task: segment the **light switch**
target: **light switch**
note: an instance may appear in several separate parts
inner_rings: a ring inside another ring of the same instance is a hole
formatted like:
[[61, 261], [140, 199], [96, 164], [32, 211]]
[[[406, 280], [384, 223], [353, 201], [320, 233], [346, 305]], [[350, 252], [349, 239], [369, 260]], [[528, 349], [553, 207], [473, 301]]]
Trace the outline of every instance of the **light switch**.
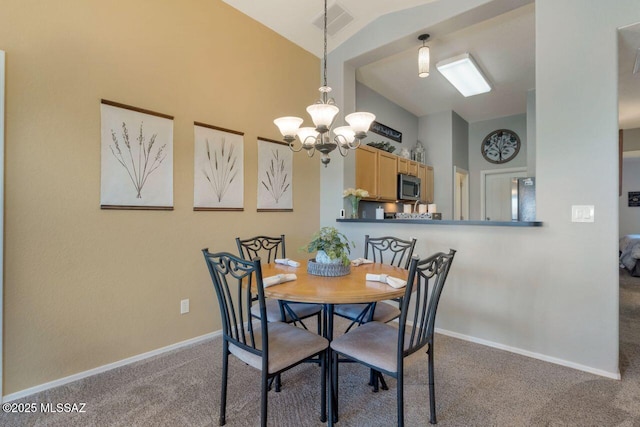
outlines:
[[185, 314], [189, 312], [189, 299], [183, 299], [185, 300], [181, 300], [180, 307], [180, 312], [181, 314]]
[[594, 222], [594, 205], [572, 205], [572, 222]]

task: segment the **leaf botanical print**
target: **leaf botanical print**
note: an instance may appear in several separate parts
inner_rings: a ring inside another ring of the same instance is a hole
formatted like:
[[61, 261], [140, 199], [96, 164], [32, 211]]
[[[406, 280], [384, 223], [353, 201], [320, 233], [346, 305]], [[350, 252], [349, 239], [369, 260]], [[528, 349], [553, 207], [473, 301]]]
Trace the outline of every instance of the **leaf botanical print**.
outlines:
[[223, 136], [220, 150], [216, 149], [212, 150], [210, 142], [206, 139], [206, 147], [207, 161], [205, 166], [202, 171], [216, 197], [218, 202], [222, 201], [225, 194], [236, 177], [239, 169], [237, 163], [238, 157], [234, 152], [234, 144], [227, 144]]
[[271, 158], [265, 173], [266, 179], [262, 179], [261, 183], [273, 198], [276, 204], [290, 187], [289, 177], [286, 171], [284, 159], [280, 158], [278, 150], [272, 150], [272, 158]]
[[157, 134], [153, 134], [149, 140], [146, 140], [143, 130], [143, 123], [141, 121], [137, 143], [131, 144], [128, 131], [125, 121], [122, 124], [122, 138], [124, 147], [121, 146], [115, 131], [111, 128], [111, 133], [113, 144], [109, 146], [113, 155], [126, 171], [136, 192], [136, 198], [142, 199], [142, 190], [150, 175], [159, 168], [166, 157], [166, 143], [157, 149], [154, 155], [152, 152], [156, 140]]

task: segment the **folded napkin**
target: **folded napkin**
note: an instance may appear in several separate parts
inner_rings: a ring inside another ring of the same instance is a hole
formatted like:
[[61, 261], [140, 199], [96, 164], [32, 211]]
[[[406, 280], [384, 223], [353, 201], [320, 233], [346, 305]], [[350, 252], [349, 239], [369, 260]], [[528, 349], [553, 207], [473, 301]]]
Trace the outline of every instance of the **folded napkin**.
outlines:
[[363, 258], [358, 258], [351, 261], [351, 265], [356, 266], [358, 266], [362, 264], [368, 264], [373, 263], [373, 261]]
[[263, 278], [263, 287], [267, 287], [290, 281], [296, 280], [297, 276], [294, 274], [279, 274], [277, 275]]
[[406, 286], [406, 281], [401, 279], [389, 276], [385, 274], [366, 274], [366, 281], [376, 281], [387, 284], [395, 288], [401, 288]]
[[279, 264], [288, 265], [294, 267], [299, 267], [300, 265], [300, 263], [296, 261], [288, 259], [289, 258], [286, 258], [282, 259], [275, 259], [275, 263]]

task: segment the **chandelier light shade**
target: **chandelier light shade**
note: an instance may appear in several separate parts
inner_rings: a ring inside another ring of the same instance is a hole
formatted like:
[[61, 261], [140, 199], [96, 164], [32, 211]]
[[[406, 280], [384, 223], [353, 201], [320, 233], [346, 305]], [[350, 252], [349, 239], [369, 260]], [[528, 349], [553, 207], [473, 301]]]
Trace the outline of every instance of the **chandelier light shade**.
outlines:
[[349, 150], [358, 149], [362, 139], [366, 138], [368, 130], [375, 119], [375, 115], [367, 112], [357, 112], [347, 115], [345, 119], [349, 125], [333, 128], [335, 119], [340, 111], [333, 99], [328, 96], [331, 89], [327, 84], [327, 0], [324, 0], [324, 44], [323, 67], [323, 86], [319, 88], [321, 95], [320, 100], [306, 108], [315, 127], [300, 127], [304, 120], [301, 118], [289, 116], [277, 118], [274, 122], [292, 151], [298, 152], [304, 149], [311, 158], [317, 150], [322, 154], [321, 161], [326, 167], [330, 161], [329, 154], [337, 148], [342, 156], [346, 156]]
[[292, 140], [286, 142], [291, 142], [295, 137], [296, 132], [300, 126], [303, 122], [302, 118], [287, 116], [289, 117], [282, 117], [274, 120], [274, 122], [285, 136], [285, 141], [287, 137]]
[[429, 34], [421, 34], [418, 38], [424, 44], [419, 48], [418, 55], [418, 77], [425, 78], [429, 76], [430, 68], [430, 51], [429, 47], [425, 45], [426, 40], [430, 37]]
[[467, 97], [491, 91], [491, 86], [474, 60], [470, 53], [465, 53], [439, 62], [435, 65], [438, 70], [463, 96]]

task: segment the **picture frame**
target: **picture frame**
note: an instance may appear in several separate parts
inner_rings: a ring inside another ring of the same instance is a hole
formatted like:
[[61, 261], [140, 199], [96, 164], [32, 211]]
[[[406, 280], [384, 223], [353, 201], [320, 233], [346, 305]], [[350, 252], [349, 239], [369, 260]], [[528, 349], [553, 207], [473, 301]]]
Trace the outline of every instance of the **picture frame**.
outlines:
[[283, 142], [261, 137], [257, 138], [257, 153], [258, 165], [257, 212], [293, 212], [293, 153], [287, 144]]
[[101, 112], [101, 180], [100, 209], [173, 210], [173, 116], [103, 99], [100, 104]]
[[194, 121], [194, 211], [244, 211], [244, 133]]
[[370, 131], [380, 135], [397, 142], [400, 143], [402, 142], [402, 133], [398, 131], [376, 121], [373, 121], [370, 127]]

